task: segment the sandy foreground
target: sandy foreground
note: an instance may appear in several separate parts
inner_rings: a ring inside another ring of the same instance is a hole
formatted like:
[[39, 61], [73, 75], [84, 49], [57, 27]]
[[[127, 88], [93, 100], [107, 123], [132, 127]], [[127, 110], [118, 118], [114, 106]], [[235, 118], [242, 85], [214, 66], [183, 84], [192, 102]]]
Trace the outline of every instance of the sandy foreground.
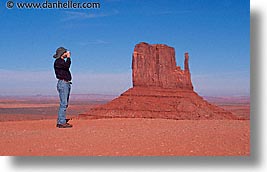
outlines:
[[55, 119], [25, 121], [10, 121], [0, 122], [0, 155], [21, 155], [26, 156], [30, 155], [59, 156], [250, 156], [250, 120], [176, 120], [154, 119], [139, 119], [115, 118], [113, 119], [80, 120], [76, 118], [70, 122], [75, 126], [69, 129], [60, 129], [55, 127], [56, 123]]

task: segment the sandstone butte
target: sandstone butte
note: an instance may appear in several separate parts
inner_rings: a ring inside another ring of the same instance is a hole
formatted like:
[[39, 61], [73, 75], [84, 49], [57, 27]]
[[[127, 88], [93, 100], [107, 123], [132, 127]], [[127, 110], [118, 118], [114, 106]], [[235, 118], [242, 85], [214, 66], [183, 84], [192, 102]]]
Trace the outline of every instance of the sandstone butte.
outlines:
[[162, 44], [150, 44], [142, 42], [136, 45], [132, 57], [132, 77], [133, 87], [129, 89], [113, 100], [104, 105], [100, 105], [83, 114], [78, 115], [81, 118], [157, 118], [184, 120], [205, 120], [218, 119], [222, 120], [227, 119], [238, 119], [235, 115], [215, 105], [209, 103], [196, 93], [193, 88], [189, 66], [189, 54], [185, 52], [184, 69], [183, 71], [180, 66], [176, 66], [175, 51], [172, 47]]

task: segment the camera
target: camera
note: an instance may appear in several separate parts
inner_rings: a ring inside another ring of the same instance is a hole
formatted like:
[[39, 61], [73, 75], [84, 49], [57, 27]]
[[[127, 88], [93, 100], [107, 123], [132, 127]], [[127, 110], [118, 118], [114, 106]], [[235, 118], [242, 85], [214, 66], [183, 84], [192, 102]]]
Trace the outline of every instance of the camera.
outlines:
[[66, 51], [66, 55], [65, 58], [69, 58], [70, 56], [70, 51], [68, 51], [70, 50]]

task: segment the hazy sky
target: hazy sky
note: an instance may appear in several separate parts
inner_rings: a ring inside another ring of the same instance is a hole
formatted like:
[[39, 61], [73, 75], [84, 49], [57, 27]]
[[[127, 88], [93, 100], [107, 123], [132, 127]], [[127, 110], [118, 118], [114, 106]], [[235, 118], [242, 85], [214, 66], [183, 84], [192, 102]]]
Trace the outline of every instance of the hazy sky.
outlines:
[[[55, 77], [53, 69], [53, 55], [59, 46], [64, 46], [72, 51], [72, 64], [71, 69], [73, 77], [72, 93], [94, 93], [119, 94], [131, 87], [131, 60], [134, 47], [138, 42], [159, 43], [166, 44], [175, 48], [177, 65], [183, 68], [184, 52], [189, 52], [190, 58], [189, 62], [194, 88], [201, 95], [227, 96], [232, 95], [249, 95], [250, 87], [250, 11], [249, 0], [172, 0], [168, 1], [158, 0], [108, 0], [104, 1], [93, 1], [101, 4], [100, 9], [34, 9], [6, 9], [6, 1], [0, 1], [0, 50], [1, 54], [0, 73], [0, 95], [14, 95], [57, 94]], [[78, 2], [87, 2], [81, 0]]]

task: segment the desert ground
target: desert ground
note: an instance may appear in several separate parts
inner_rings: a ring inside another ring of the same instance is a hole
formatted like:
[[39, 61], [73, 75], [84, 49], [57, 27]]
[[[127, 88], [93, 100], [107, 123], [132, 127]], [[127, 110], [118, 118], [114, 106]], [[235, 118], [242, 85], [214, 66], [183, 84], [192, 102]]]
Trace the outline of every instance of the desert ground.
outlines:
[[0, 104], [0, 155], [25, 156], [33, 155], [56, 156], [250, 156], [250, 105], [249, 98], [225, 98], [205, 97], [206, 100], [234, 113], [236, 115], [245, 118], [245, 120], [180, 120], [128, 118], [94, 119], [86, 120], [77, 118], [79, 113], [83, 113], [91, 108], [104, 103], [113, 98], [112, 96], [100, 96], [96, 95], [87, 97], [79, 96], [72, 96], [68, 110], [68, 117], [72, 119], [73, 128], [65, 129], [60, 129], [55, 127], [56, 123], [58, 104], [58, 97], [44, 97], [40, 96], [32, 97], [1, 97]]

